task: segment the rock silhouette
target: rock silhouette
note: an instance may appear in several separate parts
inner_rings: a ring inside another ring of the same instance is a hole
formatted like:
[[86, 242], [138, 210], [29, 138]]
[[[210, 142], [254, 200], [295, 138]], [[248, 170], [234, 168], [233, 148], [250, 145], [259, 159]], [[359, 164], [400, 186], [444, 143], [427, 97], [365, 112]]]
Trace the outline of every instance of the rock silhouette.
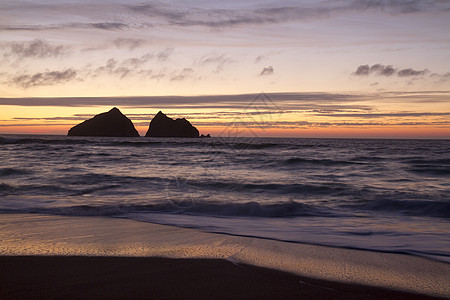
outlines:
[[199, 138], [199, 131], [188, 121], [184, 118], [174, 120], [163, 113], [160, 110], [151, 121], [147, 132], [145, 136], [148, 137], [178, 137]]
[[139, 137], [139, 133], [138, 133], [130, 119], [121, 113], [120, 110], [115, 107], [108, 112], [102, 113], [97, 115], [92, 118], [85, 121], [71, 128], [68, 132], [68, 136], [94, 136], [117, 137]]

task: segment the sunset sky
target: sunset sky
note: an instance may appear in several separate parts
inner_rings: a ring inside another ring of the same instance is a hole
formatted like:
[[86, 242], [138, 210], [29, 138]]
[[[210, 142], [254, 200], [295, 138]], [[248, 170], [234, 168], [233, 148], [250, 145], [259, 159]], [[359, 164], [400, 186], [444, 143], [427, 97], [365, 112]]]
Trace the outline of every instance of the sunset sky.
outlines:
[[206, 1], [58, 0], [10, 1], [0, 0], [0, 133], [65, 134], [73, 125], [116, 106], [133, 121], [140, 133], [144, 134], [152, 117], [160, 110], [172, 117], [185, 117], [203, 133], [215, 135], [236, 135], [321, 137], [450, 138], [450, 0], [417, 0], [253, 1]]

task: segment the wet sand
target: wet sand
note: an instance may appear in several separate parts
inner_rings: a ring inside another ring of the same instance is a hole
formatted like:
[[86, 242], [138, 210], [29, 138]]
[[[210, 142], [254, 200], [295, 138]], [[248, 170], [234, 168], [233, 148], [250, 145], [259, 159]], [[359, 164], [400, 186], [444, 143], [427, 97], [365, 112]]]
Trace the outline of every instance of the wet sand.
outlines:
[[377, 288], [331, 282], [302, 277], [279, 271], [242, 264], [234, 264], [225, 260], [213, 259], [178, 259], [156, 258], [104, 257], [17, 256], [13, 257], [0, 256], [0, 299], [141, 299], [145, 298], [150, 299], [433, 299], [433, 298], [410, 293], [400, 292]]
[[47, 298], [130, 298], [178, 298], [205, 299], [209, 298], [298, 299], [416, 299], [437, 297], [450, 298], [450, 265], [414, 256], [309, 245], [227, 235], [206, 233], [196, 230], [118, 219], [94, 217], [64, 217], [37, 215], [12, 215], [0, 215], [0, 299]]

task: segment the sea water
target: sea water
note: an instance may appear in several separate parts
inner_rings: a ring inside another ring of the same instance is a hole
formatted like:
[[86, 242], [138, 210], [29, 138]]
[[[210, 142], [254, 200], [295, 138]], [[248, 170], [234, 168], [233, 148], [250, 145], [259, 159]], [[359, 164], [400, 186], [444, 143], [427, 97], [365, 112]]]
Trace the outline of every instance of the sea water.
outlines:
[[75, 137], [26, 135], [1, 135], [0, 140], [0, 214], [19, 213], [34, 213], [73, 216], [99, 216], [120, 218], [200, 229], [204, 231], [341, 247], [414, 254], [450, 263], [450, 140], [318, 139], [272, 138], [207, 138], [203, 139]]

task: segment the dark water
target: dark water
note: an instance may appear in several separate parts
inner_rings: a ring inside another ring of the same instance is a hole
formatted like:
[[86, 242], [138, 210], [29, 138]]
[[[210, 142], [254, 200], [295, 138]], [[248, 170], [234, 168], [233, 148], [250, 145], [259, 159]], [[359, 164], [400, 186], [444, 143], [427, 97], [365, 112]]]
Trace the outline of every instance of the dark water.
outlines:
[[5, 135], [0, 137], [0, 213], [42, 213], [47, 214], [121, 217], [150, 222], [197, 228], [208, 231], [262, 237], [280, 240], [415, 254], [450, 262], [450, 140], [371, 140], [349, 139], [222, 138], [202, 139], [110, 138], [97, 138], [50, 136], [17, 136]]

